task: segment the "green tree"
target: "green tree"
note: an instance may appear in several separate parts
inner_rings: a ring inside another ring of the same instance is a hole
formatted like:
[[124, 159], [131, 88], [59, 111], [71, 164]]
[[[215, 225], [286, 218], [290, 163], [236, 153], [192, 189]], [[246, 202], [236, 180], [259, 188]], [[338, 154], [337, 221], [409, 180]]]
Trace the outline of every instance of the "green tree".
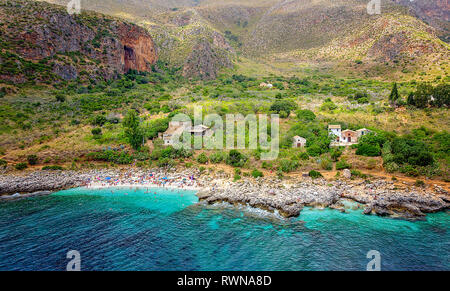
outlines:
[[433, 106], [435, 106], [440, 107], [444, 105], [449, 106], [450, 104], [450, 84], [446, 83], [442, 83], [438, 85], [433, 89], [433, 95], [434, 99]]
[[430, 100], [433, 93], [433, 88], [430, 84], [424, 83], [422, 83], [417, 86], [416, 92], [414, 94], [414, 103], [416, 107], [421, 108], [426, 108], [428, 105]]
[[283, 111], [285, 112], [284, 114], [288, 116], [293, 109], [294, 111], [298, 107], [296, 103], [290, 100], [277, 100], [271, 105], [270, 110], [275, 112], [279, 114]]
[[238, 151], [236, 150], [230, 150], [230, 151], [226, 160], [226, 163], [229, 165], [236, 167], [242, 167], [245, 163], [247, 161], [247, 157]]
[[398, 92], [397, 83], [395, 83], [394, 82], [393, 87], [389, 96], [389, 100], [392, 106], [396, 106], [398, 101], [400, 97], [399, 93]]
[[316, 115], [310, 110], [306, 109], [304, 110], [298, 110], [296, 113], [298, 119], [304, 121], [312, 121], [316, 119]]
[[141, 146], [143, 141], [144, 135], [142, 128], [141, 129], [139, 118], [135, 110], [129, 110], [123, 121], [124, 133], [128, 141], [133, 148], [134, 149], [138, 150]]
[[415, 106], [414, 93], [412, 92], [410, 92], [407, 98], [407, 104], [413, 106]]

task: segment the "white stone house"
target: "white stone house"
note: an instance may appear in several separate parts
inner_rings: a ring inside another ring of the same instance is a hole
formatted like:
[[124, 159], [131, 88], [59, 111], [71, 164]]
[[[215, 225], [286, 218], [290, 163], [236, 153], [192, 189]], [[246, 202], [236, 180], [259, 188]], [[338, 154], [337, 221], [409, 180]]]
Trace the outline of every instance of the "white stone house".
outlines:
[[340, 125], [329, 125], [328, 127], [328, 131], [330, 136], [334, 136], [335, 139], [331, 142], [331, 146], [347, 146], [351, 145], [356, 144], [359, 142], [359, 138], [368, 134], [372, 132], [371, 131], [365, 128], [359, 129], [355, 131], [349, 129], [345, 130], [342, 131]]
[[186, 128], [190, 128], [191, 126], [191, 122], [189, 121], [171, 121], [167, 130], [163, 133], [159, 133], [159, 138], [163, 139], [163, 144], [167, 146], [172, 145], [174, 141], [173, 141], [172, 137], [176, 134], [178, 135], [182, 133]]
[[328, 133], [330, 136], [334, 136], [336, 142], [340, 142], [341, 138], [341, 133], [342, 135], [341, 129], [341, 125], [329, 125], [328, 128]]
[[210, 128], [204, 125], [197, 125], [193, 127], [189, 128], [191, 129], [186, 129], [192, 134], [190, 135], [199, 136], [204, 136], [212, 133], [212, 129], [211, 131]]
[[302, 137], [298, 136], [294, 136], [293, 139], [293, 143], [292, 147], [294, 148], [305, 147], [306, 145], [306, 139]]
[[356, 130], [356, 131], [358, 138], [359, 138], [370, 133], [371, 131], [365, 128], [360, 129]]
[[270, 88], [268, 89], [273, 88], [273, 85], [270, 83], [261, 82], [259, 86], [262, 88]]
[[341, 143], [354, 144], [358, 142], [358, 136], [356, 131], [351, 130], [347, 129], [347, 130], [342, 131], [341, 136]]
[[192, 126], [190, 121], [183, 122], [177, 121], [171, 121], [168, 128], [165, 133], [160, 133], [159, 136], [163, 141], [164, 146], [174, 145], [173, 135], [180, 136], [185, 132], [189, 132], [193, 136], [209, 136], [213, 134], [213, 130], [208, 127], [204, 125], [200, 125]]

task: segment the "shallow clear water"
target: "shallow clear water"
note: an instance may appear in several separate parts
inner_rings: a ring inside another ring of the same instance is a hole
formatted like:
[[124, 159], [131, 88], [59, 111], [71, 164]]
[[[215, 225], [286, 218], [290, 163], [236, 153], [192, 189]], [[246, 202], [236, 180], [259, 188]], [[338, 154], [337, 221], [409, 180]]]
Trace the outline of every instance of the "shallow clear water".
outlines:
[[360, 210], [351, 210], [346, 213], [328, 209], [322, 210], [306, 208], [298, 219], [284, 220], [262, 211], [233, 207], [196, 205], [197, 199], [192, 191], [153, 189], [139, 189], [121, 188], [96, 190], [79, 188], [60, 192], [46, 197], [39, 197], [13, 202], [0, 202], [0, 270], [66, 270], [66, 254], [70, 249], [81, 252], [81, 270], [365, 270], [369, 261], [366, 257], [367, 251], [374, 250], [381, 252], [381, 270], [450, 270], [449, 234], [450, 218], [449, 212], [429, 215], [426, 221], [414, 222], [362, 215]]

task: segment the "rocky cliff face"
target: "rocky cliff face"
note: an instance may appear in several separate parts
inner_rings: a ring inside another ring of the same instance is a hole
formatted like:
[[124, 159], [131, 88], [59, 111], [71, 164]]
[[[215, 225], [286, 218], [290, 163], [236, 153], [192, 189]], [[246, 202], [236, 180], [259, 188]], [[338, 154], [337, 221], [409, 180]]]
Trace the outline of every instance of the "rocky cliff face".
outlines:
[[0, 69], [0, 80], [8, 81], [12, 83], [23, 83], [28, 81], [45, 82], [61, 80], [86, 79], [110, 79], [131, 69], [141, 71], [150, 71], [157, 58], [156, 52], [152, 38], [144, 29], [132, 24], [91, 12], [78, 15], [69, 15], [64, 8], [44, 3], [19, 0], [0, 2], [0, 19], [5, 20], [0, 23]]
[[155, 41], [161, 60], [167, 62], [176, 67], [181, 67], [183, 76], [187, 78], [197, 78], [208, 79], [215, 78], [223, 67], [230, 67], [236, 55], [234, 50], [222, 33], [215, 29], [195, 10], [179, 11], [167, 13], [164, 20], [167, 24], [151, 25], [149, 29], [155, 37]]
[[447, 0], [425, 0], [421, 1], [401, 0], [393, 0], [397, 3], [410, 8], [414, 15], [428, 23], [436, 29], [438, 34], [443, 41], [450, 42], [450, 2]]
[[123, 46], [123, 50], [119, 52], [121, 56], [121, 66], [123, 63], [123, 71], [133, 70], [142, 71], [151, 71], [151, 65], [155, 63], [157, 58], [153, 40], [143, 29], [137, 26], [128, 24], [121, 23], [118, 28], [118, 35], [121, 46]]
[[191, 53], [188, 57], [183, 67], [183, 76], [188, 77], [198, 77], [202, 79], [215, 79], [217, 75], [221, 68], [226, 67], [232, 67], [232, 62], [226, 57], [225, 53], [221, 51], [207, 40], [205, 40], [198, 43], [193, 49]]

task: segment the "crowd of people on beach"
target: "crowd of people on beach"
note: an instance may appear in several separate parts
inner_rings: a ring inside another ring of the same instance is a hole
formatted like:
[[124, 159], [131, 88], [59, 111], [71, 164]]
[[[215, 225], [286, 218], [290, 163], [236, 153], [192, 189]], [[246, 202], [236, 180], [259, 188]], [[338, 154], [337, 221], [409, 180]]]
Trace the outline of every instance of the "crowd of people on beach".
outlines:
[[159, 187], [165, 188], [196, 189], [203, 186], [201, 184], [193, 175], [179, 175], [172, 177], [165, 174], [160, 174], [152, 172], [153, 173], [141, 173], [138, 175], [134, 175], [131, 173], [124, 173], [119, 175], [113, 176], [100, 175], [90, 178], [86, 181], [84, 186], [90, 188], [110, 187], [125, 186]]

